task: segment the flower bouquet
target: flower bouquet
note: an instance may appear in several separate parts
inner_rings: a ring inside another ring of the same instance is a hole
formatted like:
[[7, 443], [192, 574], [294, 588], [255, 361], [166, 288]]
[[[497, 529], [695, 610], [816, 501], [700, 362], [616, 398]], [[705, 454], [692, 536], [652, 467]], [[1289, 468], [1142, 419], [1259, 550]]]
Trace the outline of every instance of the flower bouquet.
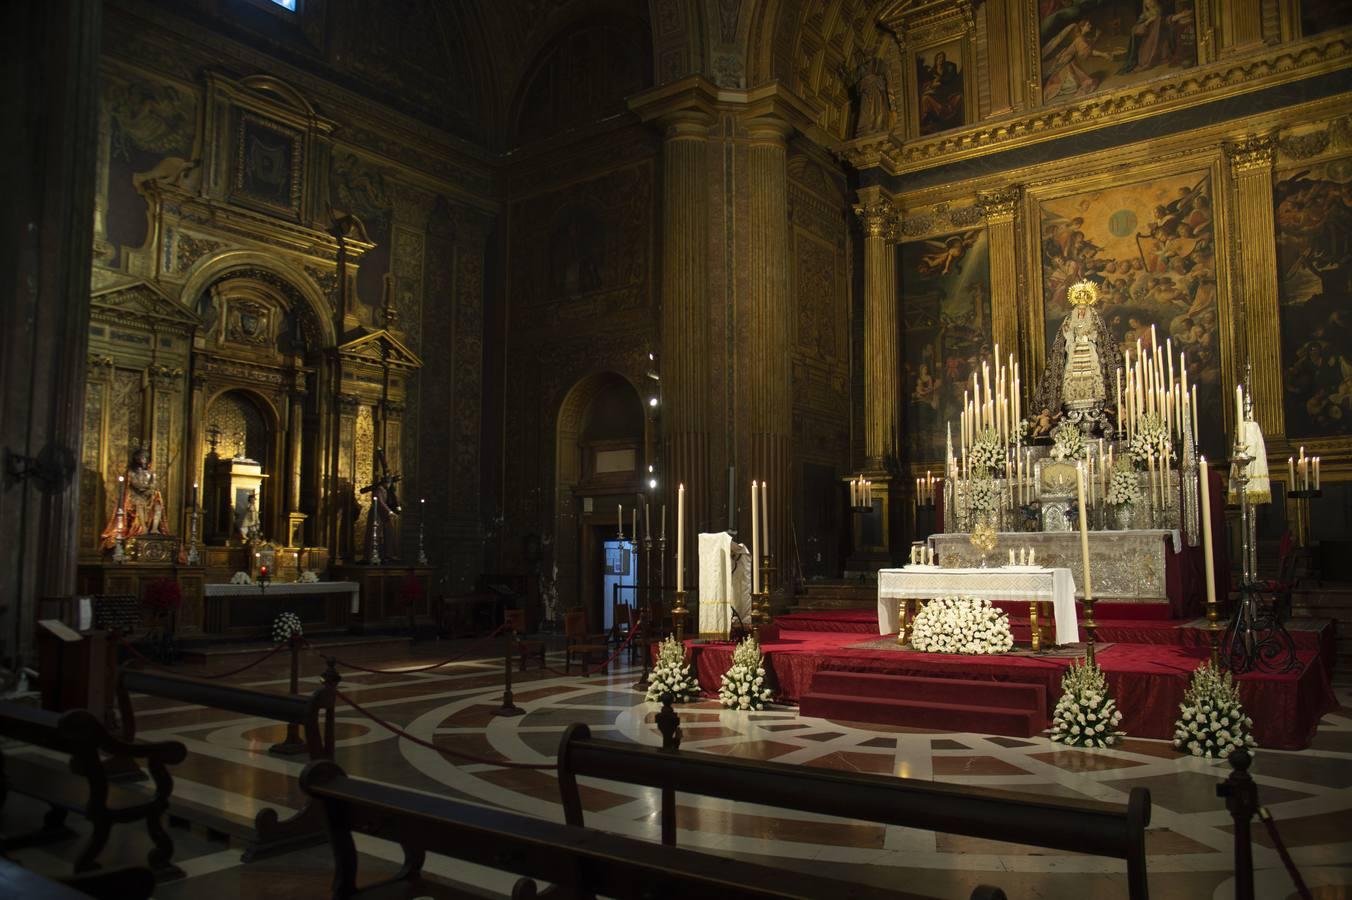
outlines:
[[1180, 706], [1180, 715], [1175, 725], [1174, 746], [1193, 755], [1213, 759], [1225, 759], [1237, 749], [1257, 746], [1252, 735], [1252, 720], [1243, 710], [1237, 688], [1229, 672], [1214, 671], [1207, 663], [1193, 671], [1190, 685]]
[[975, 516], [978, 520], [985, 519], [999, 508], [1001, 501], [1001, 491], [995, 480], [989, 477], [979, 477], [970, 480], [967, 485], [967, 506], [969, 513]]
[[913, 621], [911, 644], [914, 649], [924, 652], [973, 654], [975, 655], [1005, 653], [1013, 647], [1013, 640], [1008, 620], [1004, 612], [992, 606], [989, 600], [963, 596], [939, 598], [929, 601], [919, 612]]
[[724, 707], [742, 710], [762, 710], [771, 699], [771, 691], [764, 686], [766, 672], [760, 647], [753, 637], [748, 636], [734, 650], [731, 667], [722, 677], [718, 698]]
[[987, 429], [976, 435], [969, 453], [969, 463], [974, 473], [983, 474], [990, 474], [997, 470], [1004, 464], [1005, 456], [1005, 450], [1004, 445], [999, 436], [993, 429]]
[[272, 627], [272, 639], [275, 644], [287, 643], [294, 638], [300, 638], [303, 633], [302, 623], [298, 615], [292, 612], [282, 612], [275, 618]]
[[231, 577], [229, 583], [233, 585], [249, 585], [253, 584], [253, 580], [247, 571], [236, 571]]
[[699, 684], [685, 660], [685, 647], [672, 636], [661, 642], [657, 661], [649, 677], [649, 686], [645, 699], [650, 702], [661, 702], [665, 695], [671, 695], [673, 704], [687, 702], [698, 697], [700, 692]]
[[1083, 459], [1086, 454], [1086, 447], [1083, 435], [1079, 428], [1072, 424], [1063, 424], [1057, 428], [1050, 453], [1051, 458], [1061, 461]]
[[1050, 735], [1052, 741], [1068, 745], [1095, 748], [1105, 748], [1119, 742], [1124, 735], [1117, 727], [1121, 719], [1121, 713], [1116, 708], [1115, 701], [1109, 697], [1104, 674], [1095, 663], [1073, 663], [1062, 679], [1062, 694], [1055, 707]]
[[1132, 461], [1141, 469], [1147, 468], [1149, 456], [1154, 455], [1158, 464], [1162, 448], [1167, 457], [1171, 461], [1176, 459], [1172, 438], [1164, 421], [1158, 414], [1148, 413], [1140, 417], [1128, 445], [1128, 453]]

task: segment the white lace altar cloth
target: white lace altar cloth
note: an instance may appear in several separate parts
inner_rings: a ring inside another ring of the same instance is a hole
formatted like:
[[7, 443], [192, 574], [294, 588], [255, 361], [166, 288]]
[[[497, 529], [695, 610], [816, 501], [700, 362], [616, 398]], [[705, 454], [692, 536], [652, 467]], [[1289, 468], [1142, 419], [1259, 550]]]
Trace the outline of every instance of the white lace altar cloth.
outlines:
[[1074, 578], [1069, 568], [1040, 568], [1032, 569], [907, 567], [903, 569], [883, 569], [878, 572], [878, 614], [880, 635], [897, 633], [899, 626], [899, 601], [903, 599], [932, 599], [951, 596], [969, 596], [988, 600], [1021, 601], [1052, 601], [1055, 621], [1055, 644], [1071, 644], [1079, 641]]
[[735, 610], [743, 622], [750, 626], [751, 588], [750, 551], [725, 532], [698, 534], [699, 565], [699, 635], [728, 636], [732, 619], [731, 610]]

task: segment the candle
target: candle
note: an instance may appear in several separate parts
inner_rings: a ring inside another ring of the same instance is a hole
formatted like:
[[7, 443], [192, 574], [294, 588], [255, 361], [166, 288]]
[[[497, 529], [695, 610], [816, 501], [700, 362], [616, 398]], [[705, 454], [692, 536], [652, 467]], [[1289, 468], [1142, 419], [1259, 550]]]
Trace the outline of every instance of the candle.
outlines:
[[753, 480], [751, 486], [751, 508], [752, 518], [751, 541], [752, 579], [752, 594], [760, 594], [759, 561], [759, 540], [760, 506], [758, 499], [758, 482]]
[[1172, 356], [1172, 338], [1166, 339], [1166, 353], [1168, 376], [1167, 385], [1171, 391], [1174, 384], [1174, 364]]
[[1235, 433], [1238, 441], [1240, 434], [1240, 430], [1244, 420], [1243, 405], [1243, 389], [1242, 385], [1236, 385], [1236, 429]]
[[646, 497], [644, 504], [645, 522], [645, 535], [647, 535], [650, 542], [651, 540], [650, 511], [650, 504], [646, 502]]
[[1123, 413], [1122, 408], [1122, 370], [1119, 366], [1115, 371], [1116, 389], [1116, 396], [1115, 415], [1118, 417], [1119, 427], [1121, 422]]
[[768, 497], [768, 482], [762, 481], [760, 485], [760, 494], [762, 506], [761, 523], [761, 537], [762, 551], [765, 557], [771, 557], [771, 533]]
[[1212, 528], [1208, 467], [1206, 459], [1202, 456], [1199, 462], [1199, 470], [1204, 558], [1206, 593], [1206, 599], [1209, 606], [1214, 607], [1216, 600]]
[[1148, 450], [1147, 455], [1148, 471], [1149, 475], [1148, 479], [1150, 503], [1153, 507], [1155, 501], [1156, 483], [1156, 479], [1153, 450]]
[[617, 529], [620, 541], [623, 541], [624, 537], [623, 526], [623, 504], [617, 504]]
[[851, 479], [849, 483], [849, 489], [850, 505], [852, 509], [858, 506], [857, 489], [857, 483], [855, 479]]
[[1314, 456], [1314, 491], [1320, 491], [1320, 456]]
[[664, 544], [666, 540], [665, 517], [665, 512], [666, 508], [664, 503], [661, 508], [661, 540]]
[[194, 482], [193, 484], [192, 501], [191, 508], [195, 511], [198, 507], [198, 483]]
[[1085, 601], [1090, 601], [1092, 597], [1092, 582], [1089, 549], [1085, 497], [1085, 475], [1083, 467], [1077, 465], [1077, 490], [1082, 562], [1084, 573], [1084, 583], [1083, 594]]
[[1198, 419], [1197, 388], [1195, 384], [1192, 387], [1191, 401], [1190, 402], [1192, 420], [1193, 438], [1194, 444], [1197, 444], [1199, 438]]
[[1035, 565], [1035, 547], [1030, 547], [1029, 549], [1028, 564], [1031, 566]]
[[1016, 564], [1015, 561], [1015, 551], [1012, 547], [1008, 551], [1008, 565], [1012, 566]]
[[1298, 490], [1298, 488], [1295, 477], [1294, 458], [1292, 457], [1288, 457], [1288, 490]]
[[[680, 594], [684, 588], [684, 520], [685, 490], [683, 484], [679, 484], [676, 522], [677, 534], [676, 543], [677, 547], [676, 566], [676, 591]], [[665, 536], [665, 506], [663, 514]]]
[[631, 510], [631, 540], [636, 543], [638, 535], [637, 530], [637, 506]]

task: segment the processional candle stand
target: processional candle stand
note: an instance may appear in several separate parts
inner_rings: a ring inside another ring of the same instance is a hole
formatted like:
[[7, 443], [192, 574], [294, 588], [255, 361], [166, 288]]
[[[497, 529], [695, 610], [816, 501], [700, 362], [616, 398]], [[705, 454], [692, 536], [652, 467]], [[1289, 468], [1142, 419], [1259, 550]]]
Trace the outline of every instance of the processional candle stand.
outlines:
[[[640, 578], [636, 596], [642, 598], [638, 616], [639, 626], [639, 633], [636, 637], [642, 652], [642, 670], [640, 679], [633, 685], [633, 689], [646, 692], [651, 684], [649, 679], [652, 617], [661, 615], [660, 602], [660, 593], [658, 604], [652, 603], [652, 552], [655, 542], [650, 532], [643, 537], [643, 573], [647, 579]], [[658, 553], [660, 561], [665, 548], [665, 540], [660, 540]]]

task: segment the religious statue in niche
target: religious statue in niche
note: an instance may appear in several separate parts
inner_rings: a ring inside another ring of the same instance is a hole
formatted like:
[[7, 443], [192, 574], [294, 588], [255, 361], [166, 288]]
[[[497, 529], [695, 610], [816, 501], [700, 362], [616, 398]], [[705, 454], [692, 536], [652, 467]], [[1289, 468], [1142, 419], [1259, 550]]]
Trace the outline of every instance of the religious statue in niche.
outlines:
[[1082, 281], [1068, 287], [1067, 298], [1072, 308], [1057, 331], [1033, 408], [1064, 416], [1066, 422], [1079, 427], [1087, 433], [1094, 430], [1112, 393], [1114, 373], [1122, 366], [1121, 352], [1106, 324], [1094, 307], [1098, 300], [1097, 288], [1092, 282]]
[[168, 535], [169, 531], [165, 516], [165, 505], [158, 486], [156, 473], [151, 469], [151, 456], [149, 450], [142, 447], [135, 450], [121, 483], [116, 510], [101, 535], [102, 549], [112, 549], [119, 538], [125, 540], [144, 534]]
[[861, 65], [857, 74], [856, 88], [858, 100], [858, 112], [854, 132], [855, 137], [870, 135], [887, 131], [890, 125], [890, 108], [888, 100], [887, 81], [880, 60], [872, 59]]
[[250, 491], [247, 498], [246, 504], [238, 516], [236, 530], [242, 543], [246, 543], [258, 539], [261, 535], [260, 518], [257, 505], [257, 491]]

